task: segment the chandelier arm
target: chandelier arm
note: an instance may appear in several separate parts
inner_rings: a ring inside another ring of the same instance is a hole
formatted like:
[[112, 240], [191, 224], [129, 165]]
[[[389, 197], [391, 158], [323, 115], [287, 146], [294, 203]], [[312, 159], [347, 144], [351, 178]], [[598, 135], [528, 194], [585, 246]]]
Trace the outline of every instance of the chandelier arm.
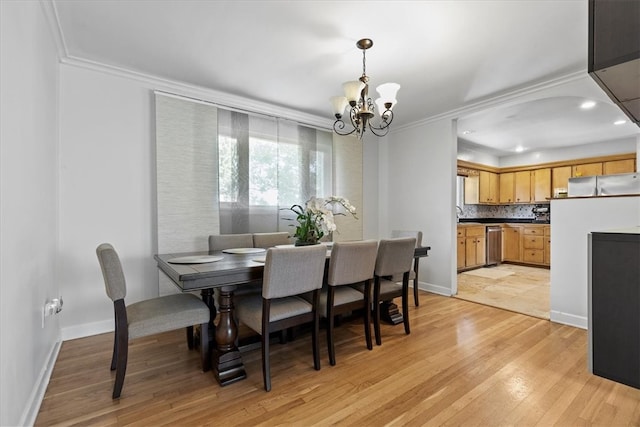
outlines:
[[353, 134], [356, 130], [355, 126], [351, 131], [347, 132], [343, 131], [344, 127], [345, 129], [345, 124], [343, 120], [339, 119], [338, 119], [333, 123], [333, 128], [334, 132], [338, 134], [338, 135], [345, 136]]
[[380, 127], [376, 127], [370, 124], [369, 122], [368, 126], [370, 131], [375, 135], [379, 137], [387, 136], [389, 129], [388, 125]]

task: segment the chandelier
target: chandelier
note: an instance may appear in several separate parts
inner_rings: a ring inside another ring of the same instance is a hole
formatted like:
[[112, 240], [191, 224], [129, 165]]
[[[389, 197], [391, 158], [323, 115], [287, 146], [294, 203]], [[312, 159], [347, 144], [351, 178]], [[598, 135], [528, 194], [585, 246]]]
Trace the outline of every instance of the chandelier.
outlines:
[[[363, 69], [362, 76], [357, 80], [343, 83], [344, 96], [335, 96], [330, 98], [336, 119], [333, 125], [334, 131], [340, 135], [349, 135], [355, 133], [360, 140], [368, 128], [374, 135], [381, 137], [387, 134], [394, 117], [392, 109], [397, 104], [396, 94], [401, 85], [394, 83], [383, 83], [375, 89], [381, 96], [374, 101], [368, 96], [368, 86], [369, 78], [366, 74], [366, 50], [373, 46], [373, 41], [369, 39], [361, 39], [355, 44], [363, 52]], [[347, 127], [341, 116], [348, 107], [351, 127]], [[376, 110], [379, 115], [378, 123], [373, 123]]]

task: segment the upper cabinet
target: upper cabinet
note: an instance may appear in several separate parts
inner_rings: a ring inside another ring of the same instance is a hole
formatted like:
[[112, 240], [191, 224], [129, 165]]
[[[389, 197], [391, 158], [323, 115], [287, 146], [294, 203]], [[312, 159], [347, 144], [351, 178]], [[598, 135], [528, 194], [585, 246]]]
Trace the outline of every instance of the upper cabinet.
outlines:
[[619, 160], [609, 161], [603, 162], [603, 175], [619, 174], [626, 173], [631, 173], [636, 172], [636, 163], [634, 159], [625, 159]]
[[480, 171], [479, 176], [479, 196], [480, 204], [499, 204], [499, 181], [498, 174], [492, 172], [484, 171]]
[[602, 175], [603, 166], [602, 168], [602, 162], [597, 162], [593, 163], [581, 164], [572, 166], [572, 177], [594, 176], [598, 175]]
[[463, 171], [462, 175], [468, 175], [465, 179], [465, 204], [489, 204], [546, 203], [558, 188], [567, 188], [569, 179], [575, 177], [629, 173], [636, 172], [636, 153], [550, 163], [542, 165], [502, 168], [480, 165], [462, 161], [458, 161], [459, 172]]

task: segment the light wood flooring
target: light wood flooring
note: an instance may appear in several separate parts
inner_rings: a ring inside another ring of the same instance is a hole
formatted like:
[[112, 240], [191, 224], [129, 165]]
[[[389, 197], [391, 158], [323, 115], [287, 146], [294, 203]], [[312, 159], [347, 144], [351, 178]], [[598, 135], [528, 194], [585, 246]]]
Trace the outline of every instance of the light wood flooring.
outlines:
[[457, 275], [458, 291], [456, 297], [462, 299], [512, 311], [544, 319], [550, 319], [550, 269], [508, 264], [502, 264], [498, 266], [482, 268], [461, 273]]
[[599, 425], [606, 426], [640, 425], [640, 391], [590, 374], [587, 370], [587, 334], [584, 330], [457, 299], [422, 293], [420, 307], [410, 309], [411, 335], [405, 335], [402, 325], [383, 325], [383, 344], [366, 351], [360, 319], [346, 322], [337, 329], [337, 366], [328, 365], [326, 345], [322, 345], [322, 370], [313, 370], [309, 336], [302, 335], [292, 342], [272, 345], [272, 392], [263, 391], [259, 348], [243, 353], [248, 379], [221, 388], [210, 373], [200, 372], [198, 351], [187, 351], [183, 330], [134, 340], [130, 347], [128, 370], [121, 399], [113, 401], [111, 397], [114, 375], [109, 370], [113, 334], [107, 334], [64, 342], [36, 422], [37, 426], [70, 425], [131, 425], [160, 426], [217, 425], [226, 426], [285, 425], [304, 426], [323, 425], [376, 426], [412, 425], [551, 426]]

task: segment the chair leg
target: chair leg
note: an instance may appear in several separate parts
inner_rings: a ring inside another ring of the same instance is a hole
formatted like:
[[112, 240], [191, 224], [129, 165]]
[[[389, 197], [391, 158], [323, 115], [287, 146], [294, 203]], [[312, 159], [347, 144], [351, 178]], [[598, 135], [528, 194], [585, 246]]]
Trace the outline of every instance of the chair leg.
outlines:
[[116, 322], [114, 334], [114, 339], [112, 357], [110, 368], [111, 372], [112, 371], [116, 369], [117, 356], [118, 352], [118, 327], [117, 322]]
[[381, 345], [380, 317], [380, 287], [379, 278], [376, 278], [376, 281], [374, 285], [374, 297], [373, 301], [374, 309], [374, 327], [376, 342], [377, 345]]
[[327, 292], [327, 314], [326, 312], [327, 320], [327, 344], [328, 348], [330, 365], [336, 365], [335, 354], [334, 339], [333, 335], [334, 331], [334, 316], [333, 312], [334, 294], [334, 287], [330, 286]]
[[[402, 301], [403, 309], [403, 320], [405, 332], [407, 335], [410, 334], [409, 316], [408, 303], [408, 278], [405, 278], [403, 285]], [[405, 274], [408, 276], [408, 273]]]
[[261, 338], [262, 360], [263, 379], [264, 387], [267, 392], [271, 390], [269, 349], [269, 341], [270, 330], [269, 326], [270, 314], [270, 301], [263, 298], [262, 315], [262, 331]]
[[191, 350], [194, 348], [194, 336], [193, 332], [194, 330], [193, 326], [188, 326], [187, 328], [186, 326], [187, 341], [188, 349]]
[[317, 288], [314, 292], [313, 317], [312, 349], [313, 350], [314, 366], [315, 370], [320, 370], [321, 366], [320, 365], [319, 338], [319, 311], [318, 313], [319, 298], [320, 292]]
[[368, 279], [365, 284], [364, 305], [365, 308], [364, 313], [364, 329], [367, 348], [368, 350], [372, 350], [372, 340], [370, 327], [371, 319], [371, 303], [370, 299], [371, 291], [371, 283]]
[[119, 325], [121, 326], [117, 328], [117, 344], [116, 377], [113, 391], [112, 398], [116, 399], [120, 397], [126, 372], [128, 353], [128, 331], [126, 326]]
[[416, 278], [413, 283], [414, 302], [414, 303], [416, 307], [419, 306], [419, 295], [418, 282]]
[[208, 372], [211, 368], [211, 361], [209, 349], [208, 328], [208, 322], [204, 322], [206, 323], [201, 324], [200, 331], [200, 344], [201, 358], [202, 368], [203, 372]]

